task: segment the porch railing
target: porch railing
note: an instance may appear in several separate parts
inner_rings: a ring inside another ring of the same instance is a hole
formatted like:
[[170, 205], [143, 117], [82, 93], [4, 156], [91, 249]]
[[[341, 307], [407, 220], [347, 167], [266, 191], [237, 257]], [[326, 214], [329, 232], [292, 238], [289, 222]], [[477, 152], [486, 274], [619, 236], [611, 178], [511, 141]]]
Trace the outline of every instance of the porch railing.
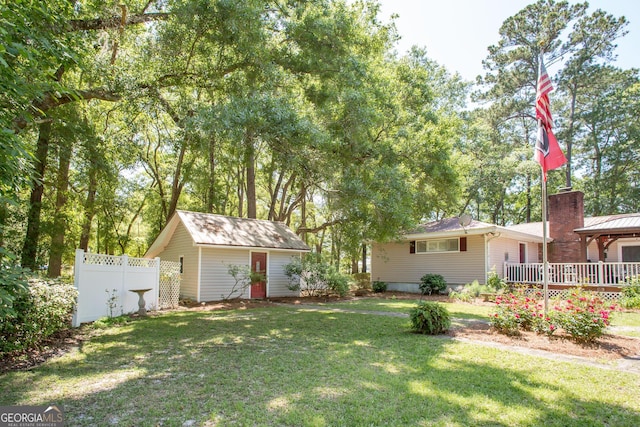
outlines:
[[[640, 275], [640, 262], [598, 262], [596, 263], [548, 263], [548, 283], [555, 285], [579, 285], [605, 287], [619, 287], [626, 283], [627, 278]], [[504, 263], [505, 280], [509, 283], [543, 284], [543, 263]]]

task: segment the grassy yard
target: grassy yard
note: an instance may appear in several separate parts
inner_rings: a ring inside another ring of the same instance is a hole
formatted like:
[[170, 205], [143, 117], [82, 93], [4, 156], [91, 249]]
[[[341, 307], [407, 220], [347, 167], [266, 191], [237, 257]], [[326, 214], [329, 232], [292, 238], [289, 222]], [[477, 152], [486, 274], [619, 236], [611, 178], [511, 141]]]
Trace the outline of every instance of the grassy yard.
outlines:
[[[63, 408], [70, 426], [77, 425], [276, 425], [309, 426], [360, 425], [529, 426], [640, 425], [640, 396], [638, 375], [534, 357], [442, 338], [410, 334], [406, 318], [322, 311], [310, 312], [296, 306], [227, 311], [171, 312], [100, 331], [77, 350], [29, 371], [7, 373], [0, 376], [0, 406], [29, 404], [40, 405], [57, 404]], [[380, 311], [406, 311], [403, 307], [390, 305]], [[412, 306], [415, 302], [387, 301]], [[363, 300], [358, 309], [369, 309]]]
[[[372, 311], [393, 312], [408, 313], [410, 309], [416, 305], [419, 300], [399, 299], [361, 299], [357, 300], [320, 304], [328, 308], [338, 308], [350, 310], [365, 311]], [[464, 319], [482, 319], [487, 320], [488, 315], [491, 310], [491, 306], [487, 305], [478, 305], [452, 301], [443, 303], [451, 314], [452, 317]], [[632, 311], [617, 311], [612, 314], [611, 319], [611, 326], [640, 327], [640, 310]], [[613, 328], [609, 333], [638, 337], [640, 334], [636, 331], [614, 330]]]
[[[356, 300], [323, 304], [321, 305], [330, 308], [339, 308], [351, 310], [393, 312], [408, 313], [411, 308], [415, 307], [419, 299], [412, 300], [404, 299], [360, 299]], [[457, 302], [442, 302], [446, 307], [453, 317], [469, 319], [486, 319], [491, 309], [491, 306], [479, 305]]]

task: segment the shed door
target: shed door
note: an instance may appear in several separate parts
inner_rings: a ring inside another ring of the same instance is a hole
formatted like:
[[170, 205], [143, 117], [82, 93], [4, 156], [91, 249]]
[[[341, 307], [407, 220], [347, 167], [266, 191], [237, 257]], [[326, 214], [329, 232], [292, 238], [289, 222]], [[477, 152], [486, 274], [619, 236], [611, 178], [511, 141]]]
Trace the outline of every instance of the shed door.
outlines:
[[[261, 274], [266, 277], [267, 253], [259, 252], [251, 252], [251, 272]], [[258, 282], [252, 283], [251, 288], [251, 298], [266, 298], [266, 279]]]

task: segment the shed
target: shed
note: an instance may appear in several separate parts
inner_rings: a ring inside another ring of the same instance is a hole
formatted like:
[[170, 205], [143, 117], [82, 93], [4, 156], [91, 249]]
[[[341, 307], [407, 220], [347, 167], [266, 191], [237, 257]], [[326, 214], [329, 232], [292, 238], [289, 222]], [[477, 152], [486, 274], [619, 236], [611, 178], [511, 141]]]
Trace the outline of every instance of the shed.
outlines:
[[[145, 256], [150, 258], [159, 257], [164, 260], [175, 261], [181, 263], [181, 297], [189, 298], [199, 302], [219, 300], [231, 297], [248, 298], [259, 298], [293, 296], [298, 296], [300, 292], [288, 290], [288, 279], [284, 272], [284, 266], [310, 249], [291, 229], [281, 222], [233, 217], [227, 216], [178, 210], [173, 215], [148, 250]], [[229, 266], [249, 266], [252, 273], [259, 273], [267, 277], [265, 281], [256, 283], [241, 292], [233, 292], [236, 281], [229, 272]]]

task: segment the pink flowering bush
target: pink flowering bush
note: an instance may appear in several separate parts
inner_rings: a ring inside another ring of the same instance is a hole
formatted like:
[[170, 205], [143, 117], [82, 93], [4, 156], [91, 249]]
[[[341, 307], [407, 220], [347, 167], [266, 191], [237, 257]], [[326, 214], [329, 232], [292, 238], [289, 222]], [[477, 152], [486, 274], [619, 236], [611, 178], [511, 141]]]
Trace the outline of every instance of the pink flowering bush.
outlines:
[[518, 335], [521, 330], [532, 330], [537, 327], [539, 315], [543, 309], [542, 305], [534, 298], [526, 296], [524, 288], [517, 288], [512, 292], [496, 296], [496, 310], [490, 315], [490, 322], [492, 326], [501, 333], [509, 335]]
[[590, 343], [594, 341], [603, 334], [605, 329], [610, 323], [610, 314], [618, 308], [615, 304], [603, 300], [594, 292], [588, 291], [581, 288], [575, 288], [568, 291], [560, 298], [554, 301], [550, 315], [551, 319], [574, 339], [579, 342], [584, 343]]
[[532, 331], [550, 336], [561, 328], [575, 340], [581, 343], [591, 343], [601, 336], [608, 325], [611, 312], [617, 309], [616, 305], [600, 299], [596, 293], [579, 288], [570, 289], [550, 304], [549, 312], [545, 315], [542, 301], [542, 293], [538, 292], [533, 296], [527, 296], [523, 288], [518, 288], [514, 292], [496, 297], [496, 309], [490, 315], [491, 326], [499, 332], [508, 335], [519, 335], [521, 330]]

